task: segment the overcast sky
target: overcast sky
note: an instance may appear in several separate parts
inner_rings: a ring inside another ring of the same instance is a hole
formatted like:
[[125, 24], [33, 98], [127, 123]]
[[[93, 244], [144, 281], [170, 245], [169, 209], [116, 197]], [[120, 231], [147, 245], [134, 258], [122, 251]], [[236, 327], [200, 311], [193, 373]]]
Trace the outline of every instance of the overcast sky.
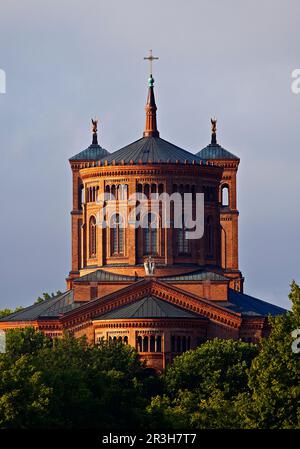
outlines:
[[300, 125], [300, 96], [291, 92], [291, 71], [300, 67], [299, 32], [300, 0], [163, 0], [21, 0], [0, 0], [0, 69], [5, 70], [7, 78], [7, 94], [0, 94], [0, 170], [2, 189], [2, 202], [0, 226], [0, 308], [30, 305], [41, 293], [65, 289], [65, 278], [70, 268], [70, 236], [71, 174], [68, 158], [90, 145], [90, 117], [97, 115], [101, 119], [99, 143], [111, 152], [142, 136], [148, 68], [143, 59], [150, 47], [160, 59], [155, 64], [154, 72], [159, 128], [162, 137], [194, 153], [208, 144], [210, 139], [210, 116], [218, 117], [218, 142], [241, 158], [238, 181], [240, 267], [245, 277], [245, 292], [282, 306], [288, 306], [289, 283], [293, 278], [300, 282], [299, 203]]

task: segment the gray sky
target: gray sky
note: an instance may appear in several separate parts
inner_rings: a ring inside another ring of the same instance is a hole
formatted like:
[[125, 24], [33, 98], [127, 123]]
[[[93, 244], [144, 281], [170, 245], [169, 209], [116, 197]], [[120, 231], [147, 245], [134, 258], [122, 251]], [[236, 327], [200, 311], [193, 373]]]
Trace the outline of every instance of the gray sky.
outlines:
[[300, 4], [298, 0], [188, 0], [184, 2], [177, 0], [42, 0], [0, 0], [0, 68], [5, 70], [7, 78], [7, 93], [0, 96], [0, 171], [2, 186], [2, 204], [0, 226], [0, 308], [30, 305], [41, 293], [65, 289], [65, 278], [70, 268], [70, 237], [71, 175], [68, 158], [90, 145], [90, 117], [97, 114], [100, 118], [100, 144], [112, 152], [142, 136], [148, 67], [143, 59], [150, 47], [160, 59], [154, 68], [159, 131], [162, 137], [194, 153], [210, 142], [210, 116], [218, 117], [218, 141], [227, 149], [241, 157], [238, 184], [238, 204], [240, 212], [240, 267], [245, 277], [245, 292], [283, 306], [288, 306], [289, 283], [293, 278], [300, 282], [299, 264], [300, 251], [299, 232], [300, 95], [291, 93], [291, 71], [300, 67], [299, 42], [299, 24]]

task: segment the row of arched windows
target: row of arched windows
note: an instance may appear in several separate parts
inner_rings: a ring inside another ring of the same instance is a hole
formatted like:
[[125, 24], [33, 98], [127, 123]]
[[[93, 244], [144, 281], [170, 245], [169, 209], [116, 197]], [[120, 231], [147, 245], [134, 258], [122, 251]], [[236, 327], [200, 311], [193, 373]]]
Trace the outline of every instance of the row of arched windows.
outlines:
[[150, 195], [153, 194], [157, 194], [159, 195], [163, 193], [164, 191], [164, 185], [162, 184], [155, 184], [157, 183], [150, 184], [146, 183], [144, 184], [138, 183], [136, 189], [137, 193], [142, 193], [147, 197], [145, 198], [150, 198]]
[[[111, 195], [111, 199], [122, 200], [128, 199], [128, 184], [113, 184], [111, 185], [106, 185], [105, 192]], [[148, 199], [152, 193], [153, 194], [158, 193], [159, 195], [164, 192], [164, 184], [137, 184], [137, 192], [143, 193]], [[196, 190], [196, 185], [173, 184], [172, 191], [173, 193], [177, 192], [182, 194], [187, 193], [192, 193], [192, 200], [195, 200]], [[212, 186], [205, 186], [203, 187], [205, 202], [212, 202], [216, 201], [216, 188]], [[99, 186], [93, 186], [86, 189], [86, 202], [96, 202], [99, 190]], [[229, 206], [229, 187], [226, 183], [221, 186], [221, 205], [225, 207]], [[83, 202], [83, 186], [81, 185], [79, 189], [79, 207], [80, 209]]]
[[191, 347], [191, 337], [189, 336], [180, 336], [172, 335], [171, 338], [171, 352], [175, 352], [180, 353], [184, 352], [190, 349]]
[[[152, 213], [149, 213], [144, 216], [147, 221], [142, 227], [143, 237], [143, 249], [144, 255], [158, 255], [158, 236], [159, 224], [156, 215]], [[125, 239], [125, 230], [121, 214], [115, 214], [111, 217], [110, 226], [110, 233], [111, 255], [124, 255]], [[207, 257], [214, 257], [214, 240], [215, 236], [214, 231], [214, 222], [212, 216], [208, 216], [206, 220], [206, 249]], [[186, 255], [190, 254], [191, 248], [191, 241], [185, 237], [188, 231], [184, 228], [180, 228], [175, 231], [177, 231], [177, 249], [179, 255]], [[97, 256], [97, 243], [96, 220], [95, 216], [91, 216], [89, 223], [89, 257], [92, 258]]]
[[95, 202], [97, 199], [98, 194], [99, 190], [99, 186], [94, 186], [92, 187], [88, 187], [86, 190], [86, 202]]
[[123, 336], [125, 337], [119, 336], [109, 336], [109, 342], [121, 342], [127, 345], [128, 343], [128, 336]]
[[106, 185], [105, 190], [106, 194], [108, 194], [108, 198], [106, 199], [121, 200], [127, 200], [128, 198], [128, 185], [126, 184], [114, 184], [110, 185]]
[[138, 336], [136, 340], [136, 348], [138, 352], [162, 352], [162, 337], [160, 336], [151, 335], [149, 336]]

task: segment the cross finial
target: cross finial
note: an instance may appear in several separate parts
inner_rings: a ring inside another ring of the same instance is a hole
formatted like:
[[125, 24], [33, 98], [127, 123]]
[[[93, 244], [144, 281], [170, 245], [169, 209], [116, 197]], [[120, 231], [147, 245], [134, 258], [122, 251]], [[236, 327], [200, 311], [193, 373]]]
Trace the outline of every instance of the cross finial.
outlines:
[[144, 56], [144, 60], [148, 60], [149, 62], [150, 77], [152, 74], [152, 63], [154, 60], [158, 60], [159, 59], [158, 57], [154, 57], [152, 54], [152, 49], [150, 49], [149, 52], [149, 56], [145, 57]]

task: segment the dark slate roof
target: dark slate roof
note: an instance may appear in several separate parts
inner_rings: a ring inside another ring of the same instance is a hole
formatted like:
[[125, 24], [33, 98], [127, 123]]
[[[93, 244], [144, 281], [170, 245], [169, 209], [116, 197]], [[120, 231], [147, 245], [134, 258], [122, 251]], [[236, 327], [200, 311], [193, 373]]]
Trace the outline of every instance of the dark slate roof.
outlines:
[[165, 140], [158, 137], [144, 137], [140, 139], [103, 158], [103, 161], [107, 160], [108, 163], [112, 163], [113, 160], [117, 163], [122, 163], [127, 164], [131, 162], [138, 163], [141, 161], [143, 163], [151, 162], [156, 163], [177, 163], [175, 162], [184, 163], [199, 163], [203, 160], [200, 157], [185, 150]]
[[195, 154], [198, 156], [203, 159], [210, 160], [220, 160], [224, 159], [239, 160], [239, 158], [218, 144], [217, 143], [213, 144], [211, 143], [197, 153]]
[[248, 295], [243, 293], [238, 292], [232, 289], [229, 289], [229, 302], [224, 302], [218, 301], [216, 303], [233, 311], [241, 313], [242, 315], [252, 317], [250, 316], [256, 317], [261, 316], [266, 317], [269, 315], [274, 316], [281, 315], [287, 312], [285, 309]]
[[75, 280], [77, 282], [90, 282], [109, 281], [133, 281], [137, 278], [135, 276], [131, 276], [118, 274], [105, 271], [101, 269], [99, 269], [95, 271], [87, 274]]
[[60, 295], [46, 300], [40, 303], [27, 307], [20, 311], [3, 318], [0, 321], [4, 322], [15, 321], [33, 321], [44, 318], [54, 318], [59, 316], [64, 313], [68, 312], [80, 306], [83, 303], [77, 302], [75, 304], [73, 297], [73, 291], [68, 291]]
[[95, 319], [104, 320], [118, 319], [141, 318], [199, 318], [199, 315], [193, 313], [185, 310], [167, 302], [157, 298], [153, 296], [149, 296], [135, 302], [116, 309], [112, 311], [100, 316]]
[[[205, 281], [209, 280], [214, 281], [223, 281], [229, 279], [217, 273], [203, 270], [198, 270], [194, 272], [176, 275], [167, 276], [157, 278], [164, 282], [185, 281]], [[120, 281], [135, 281], [138, 276], [132, 276], [119, 274], [106, 271], [99, 269], [74, 280], [77, 282], [103, 282], [107, 281], [111, 282]], [[142, 280], [145, 277], [141, 276], [137, 279]]]
[[194, 272], [176, 275], [172, 275], [170, 276], [159, 278], [163, 281], [171, 282], [176, 281], [208, 281], [206, 280], [215, 281], [224, 281], [224, 280], [228, 281], [229, 279], [224, 276], [217, 273], [203, 270], [199, 270]]
[[71, 161], [97, 161], [101, 159], [110, 154], [109, 152], [97, 144], [92, 144], [86, 149], [77, 154], [69, 159]]

